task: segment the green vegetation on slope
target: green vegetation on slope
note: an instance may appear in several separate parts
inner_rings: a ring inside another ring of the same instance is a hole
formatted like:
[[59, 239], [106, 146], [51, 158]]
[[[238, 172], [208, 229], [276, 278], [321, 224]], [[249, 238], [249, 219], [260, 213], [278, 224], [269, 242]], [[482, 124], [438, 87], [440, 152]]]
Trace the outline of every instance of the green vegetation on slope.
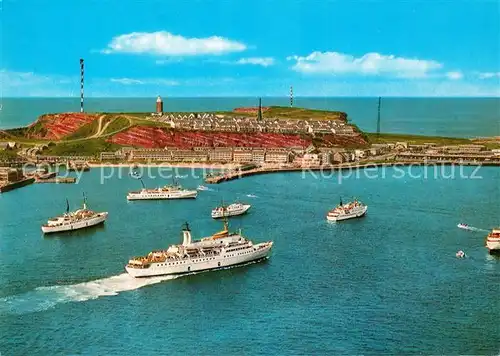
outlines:
[[114, 151], [120, 148], [121, 146], [111, 143], [107, 142], [103, 139], [91, 139], [78, 141], [68, 142], [60, 142], [44, 151], [43, 152], [44, 155], [55, 156], [97, 156], [100, 152], [107, 151]]
[[30, 126], [26, 127], [24, 131], [22, 133], [25, 137], [42, 136], [42, 137], [46, 135], [47, 133], [47, 129], [45, 126], [45, 121], [44, 119], [45, 115], [42, 115], [39, 119]]
[[[96, 134], [99, 127], [99, 119], [96, 119], [92, 121], [91, 122], [84, 125], [79, 128], [71, 134], [65, 137], [64, 136], [64, 140], [70, 140], [86, 138]], [[102, 124], [104, 125], [104, 119]]]
[[399, 134], [391, 134], [383, 133], [379, 134], [373, 133], [365, 133], [366, 136], [371, 144], [378, 143], [384, 143], [407, 142], [413, 144], [435, 143], [439, 145], [449, 145], [468, 144], [472, 143], [471, 140], [464, 138], [455, 138], [449, 137], [429, 136], [413, 135]]
[[17, 150], [0, 150], [0, 162], [13, 161], [18, 159], [19, 157], [17, 154]]
[[113, 118], [112, 120], [106, 128], [102, 133], [102, 135], [106, 135], [124, 130], [125, 129], [130, 126], [130, 120], [124, 117], [120, 116]]
[[1, 130], [6, 134], [0, 134], [0, 137], [24, 137], [28, 129], [27, 127], [20, 127], [22, 128], [17, 128]]

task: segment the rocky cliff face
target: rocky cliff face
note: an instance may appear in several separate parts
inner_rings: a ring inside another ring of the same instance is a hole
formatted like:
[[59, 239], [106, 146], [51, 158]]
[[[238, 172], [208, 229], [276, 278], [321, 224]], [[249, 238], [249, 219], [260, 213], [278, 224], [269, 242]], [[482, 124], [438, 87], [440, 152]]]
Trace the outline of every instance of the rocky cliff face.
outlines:
[[264, 133], [260, 132], [252, 133], [220, 132], [184, 131], [173, 130], [144, 126], [136, 126], [114, 135], [108, 139], [108, 142], [126, 146], [134, 146], [148, 148], [174, 147], [187, 149], [193, 147], [261, 147], [265, 148], [294, 147], [306, 147], [313, 143], [319, 147], [348, 146], [361, 146], [367, 143], [361, 135], [350, 136], [332, 135], [316, 135], [314, 138], [309, 135], [300, 135], [272, 133]]
[[81, 127], [95, 120], [98, 116], [94, 114], [78, 113], [60, 113], [58, 114], [46, 114], [41, 116], [25, 130], [25, 134], [26, 138], [44, 139], [51, 140], [58, 140], [73, 133]]

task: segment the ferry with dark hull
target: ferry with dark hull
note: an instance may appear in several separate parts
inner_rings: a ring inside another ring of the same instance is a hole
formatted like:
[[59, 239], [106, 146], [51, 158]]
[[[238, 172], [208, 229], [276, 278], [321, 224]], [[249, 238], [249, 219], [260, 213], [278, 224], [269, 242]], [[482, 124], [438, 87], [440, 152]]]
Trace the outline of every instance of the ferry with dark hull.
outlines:
[[344, 205], [341, 198], [339, 205], [333, 209], [328, 212], [326, 217], [328, 221], [338, 222], [339, 221], [361, 217], [365, 215], [368, 207], [366, 205], [355, 199], [355, 200]]
[[268, 257], [274, 242], [270, 241], [255, 244], [240, 233], [229, 232], [227, 220], [225, 220], [223, 230], [208, 237], [197, 240], [192, 240], [191, 232], [187, 222], [182, 229], [182, 244], [172, 245], [165, 250], [152, 251], [145, 256], [131, 258], [125, 268], [132, 277], [146, 277], [194, 272], [222, 268], [262, 260]]

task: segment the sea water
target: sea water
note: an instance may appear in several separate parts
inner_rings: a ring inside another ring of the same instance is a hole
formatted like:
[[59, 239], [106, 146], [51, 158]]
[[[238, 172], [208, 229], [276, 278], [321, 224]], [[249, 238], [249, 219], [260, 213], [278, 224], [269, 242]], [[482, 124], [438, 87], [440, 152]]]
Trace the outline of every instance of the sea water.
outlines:
[[[195, 200], [126, 202], [126, 191], [139, 188], [140, 183], [124, 174], [105, 179], [111, 171], [95, 169], [83, 174], [79, 184], [35, 184], [0, 195], [0, 351], [2, 355], [49, 354], [53, 355], [90, 354], [200, 354], [205, 355], [256, 354], [493, 354], [499, 351], [498, 338], [500, 259], [489, 255], [484, 245], [486, 232], [457, 229], [459, 221], [486, 231], [499, 224], [500, 170], [495, 167], [464, 167], [461, 173], [451, 168], [412, 167], [403, 169], [403, 175], [392, 168], [355, 171], [351, 176], [326, 173], [322, 176], [299, 172], [255, 176], [211, 186], [212, 191], [201, 191]], [[221, 222], [210, 218], [210, 210], [220, 204], [221, 198], [226, 202], [241, 200], [253, 205], [248, 214], [231, 219], [231, 227], [256, 242], [274, 240], [273, 250], [269, 260], [240, 267], [187, 275], [134, 279], [125, 273], [124, 266], [130, 257], [181, 242], [181, 224], [188, 222], [196, 239], [221, 230]], [[82, 192], [87, 194], [89, 207], [97, 211], [109, 211], [109, 217], [104, 226], [79, 231], [43, 236], [40, 227], [47, 219], [64, 211], [67, 197], [73, 210], [82, 204]], [[338, 203], [341, 196], [344, 202], [357, 197], [369, 206], [365, 217], [335, 224], [325, 221], [326, 212]], [[176, 174], [189, 176], [179, 181], [188, 189], [202, 184], [201, 172], [181, 168]], [[168, 183], [167, 179], [145, 177], [145, 185], [153, 187]], [[455, 252], [465, 250], [468, 258], [456, 259]]]

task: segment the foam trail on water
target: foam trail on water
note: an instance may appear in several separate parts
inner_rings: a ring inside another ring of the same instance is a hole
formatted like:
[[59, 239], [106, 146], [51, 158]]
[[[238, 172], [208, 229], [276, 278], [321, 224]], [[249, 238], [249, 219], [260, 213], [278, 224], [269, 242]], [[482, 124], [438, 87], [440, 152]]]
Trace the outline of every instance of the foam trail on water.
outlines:
[[483, 228], [470, 227], [471, 232], [472, 231], [483, 232], [487, 232], [490, 230], [482, 229]]
[[485, 229], [469, 226], [465, 226], [467, 227], [459, 227], [465, 230], [479, 232], [488, 232], [490, 231]]
[[21, 314], [46, 310], [62, 303], [75, 302], [80, 302], [98, 298], [104, 296], [113, 296], [125, 291], [135, 290], [146, 286], [177, 278], [179, 276], [165, 276], [137, 279], [125, 273], [119, 275], [87, 282], [71, 285], [62, 285], [39, 287], [31, 291], [21, 294], [0, 298], [0, 313]]
[[[59, 304], [71, 302], [81, 302], [94, 299], [105, 296], [112, 296], [117, 295], [121, 292], [135, 290], [147, 286], [189, 275], [211, 272], [207, 270], [177, 275], [172, 275], [144, 278], [135, 278], [126, 273], [101, 279], [70, 285], [62, 285], [39, 287], [31, 291], [21, 294], [0, 298], [0, 315], [5, 314], [22, 314], [47, 310], [54, 307]], [[244, 266], [260, 262], [258, 261], [252, 261], [241, 265], [235, 266], [222, 267], [214, 270], [225, 270]]]
[[247, 194], [246, 196], [250, 198], [257, 198], [259, 197], [253, 194]]

